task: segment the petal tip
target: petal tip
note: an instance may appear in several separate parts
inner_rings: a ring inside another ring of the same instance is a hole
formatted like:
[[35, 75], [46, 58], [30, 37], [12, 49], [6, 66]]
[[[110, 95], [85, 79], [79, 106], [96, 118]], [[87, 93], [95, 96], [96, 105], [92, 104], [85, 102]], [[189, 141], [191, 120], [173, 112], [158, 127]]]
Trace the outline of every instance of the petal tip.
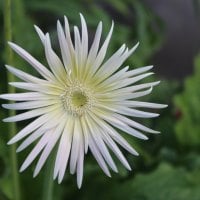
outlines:
[[167, 108], [169, 106], [167, 104], [163, 104], [162, 107], [163, 108]]
[[6, 118], [1, 121], [5, 122], [10, 122], [9, 119], [10, 118]]
[[8, 141], [7, 144], [7, 145], [11, 145], [16, 142], [11, 141], [13, 140], [12, 139]]
[[19, 170], [20, 173], [22, 173], [25, 169], [24, 165], [22, 165]]

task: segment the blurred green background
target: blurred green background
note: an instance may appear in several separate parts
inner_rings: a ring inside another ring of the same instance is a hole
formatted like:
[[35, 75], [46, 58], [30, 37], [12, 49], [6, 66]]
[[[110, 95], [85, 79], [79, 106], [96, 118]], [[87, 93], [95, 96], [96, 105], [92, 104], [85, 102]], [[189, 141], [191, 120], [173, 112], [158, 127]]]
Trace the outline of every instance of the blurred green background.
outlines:
[[[127, 63], [133, 68], [153, 64], [156, 75], [151, 79], [163, 81], [156, 87], [151, 95], [142, 99], [148, 101], [168, 104], [169, 107], [161, 111], [161, 115], [158, 119], [141, 120], [141, 122], [156, 130], [160, 130], [163, 134], [157, 135], [148, 135], [150, 139], [146, 141], [141, 141], [123, 134], [132, 146], [140, 153], [140, 157], [134, 157], [128, 153], [124, 152], [134, 171], [128, 172], [118, 161], [119, 174], [112, 174], [112, 178], [106, 177], [100, 169], [93, 157], [89, 154], [86, 156], [83, 185], [81, 189], [77, 189], [75, 176], [70, 176], [68, 170], [63, 182], [59, 185], [54, 181], [54, 193], [53, 200], [122, 200], [200, 200], [200, 71], [200, 55], [198, 55], [200, 48], [200, 0], [194, 0], [159, 0], [101, 0], [82, 0], [78, 1], [72, 0], [12, 0], [12, 17], [13, 41], [23, 47], [45, 64], [44, 52], [32, 24], [38, 25], [44, 32], [50, 32], [55, 49], [59, 52], [56, 30], [56, 22], [59, 18], [63, 23], [63, 15], [67, 16], [71, 25], [80, 25], [79, 11], [85, 16], [88, 24], [91, 42], [94, 35], [97, 24], [102, 19], [104, 27], [104, 38], [108, 31], [113, 19], [115, 23], [115, 27], [109, 50], [108, 56], [112, 54], [119, 46], [125, 42], [130, 47], [140, 40], [140, 45], [136, 53], [128, 59]], [[9, 139], [7, 123], [0, 123], [0, 200], [8, 200], [15, 199], [12, 187], [11, 170], [9, 156], [9, 148], [6, 144]], [[20, 175], [20, 184], [23, 200], [41, 200], [46, 187], [43, 183], [44, 177], [44, 169], [35, 180], [32, 176], [34, 164]], [[5, 43], [3, 25], [3, 0], [0, 0], [0, 93], [7, 93], [7, 82], [5, 65]], [[28, 72], [35, 74], [31, 67], [16, 55], [15, 57], [15, 66]], [[17, 155], [20, 165], [30, 150], [30, 148]], [[7, 110], [0, 108], [0, 120], [8, 115]], [[18, 123], [18, 129], [22, 128], [26, 123]]]

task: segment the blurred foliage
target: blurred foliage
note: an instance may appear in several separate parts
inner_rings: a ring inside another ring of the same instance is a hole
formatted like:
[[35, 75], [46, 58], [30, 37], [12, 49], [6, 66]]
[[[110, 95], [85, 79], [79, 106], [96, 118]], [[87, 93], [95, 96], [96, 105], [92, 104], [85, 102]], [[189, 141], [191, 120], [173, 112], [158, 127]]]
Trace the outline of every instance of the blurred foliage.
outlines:
[[190, 147], [195, 147], [199, 149], [200, 145], [200, 123], [199, 125], [200, 119], [200, 108], [199, 104], [200, 100], [200, 92], [199, 88], [200, 82], [200, 55], [196, 57], [195, 62], [195, 70], [193, 75], [185, 80], [184, 87], [184, 91], [180, 94], [175, 97], [175, 103], [177, 107], [177, 112], [180, 114], [179, 119], [175, 126], [176, 130], [176, 134], [179, 142], [183, 145]]
[[[194, 76], [186, 80], [185, 86], [183, 89], [178, 82], [167, 80], [162, 81], [160, 85], [154, 88], [154, 93], [141, 100], [146, 101], [169, 104], [168, 108], [161, 111], [161, 117], [156, 119], [141, 121], [151, 128], [164, 132], [159, 135], [149, 135], [150, 141], [140, 141], [133, 138], [122, 133], [131, 145], [133, 145], [140, 154], [140, 156], [136, 158], [122, 150], [133, 169], [130, 173], [116, 160], [117, 165], [119, 169], [119, 174], [113, 174], [111, 179], [105, 176], [94, 159], [90, 154], [86, 156], [83, 187], [79, 190], [77, 189], [75, 177], [70, 175], [67, 171], [64, 181], [59, 186], [55, 181], [54, 186], [54, 200], [68, 199], [87, 200], [99, 199], [112, 200], [122, 199], [147, 200], [200, 200], [200, 170], [200, 165], [199, 152], [196, 147], [200, 142], [200, 129], [199, 125], [200, 118], [199, 109], [200, 95], [198, 87], [200, 79], [200, 58], [198, 57], [196, 61], [196, 70]], [[125, 42], [130, 48], [139, 40], [140, 45], [136, 52], [128, 60], [126, 64], [133, 68], [150, 64], [153, 55], [160, 47], [164, 38], [164, 25], [160, 19], [141, 0], [76, 0], [22, 0], [12, 0], [13, 40], [30, 52], [35, 57], [45, 64], [46, 64], [43, 48], [37, 35], [33, 28], [33, 24], [37, 25], [45, 32], [50, 32], [54, 48], [59, 52], [56, 30], [56, 20], [59, 19], [63, 24], [63, 15], [67, 16], [71, 25], [80, 24], [79, 12], [83, 13], [87, 21], [91, 42], [93, 38], [97, 24], [101, 20], [104, 26], [103, 39], [109, 30], [112, 19], [115, 23], [115, 28], [109, 49], [108, 56], [118, 49]], [[11, 200], [13, 195], [11, 188], [12, 182], [10, 178], [10, 173], [8, 149], [7, 124], [0, 122], [1, 137], [0, 142], [0, 200]], [[37, 178], [33, 179], [32, 175], [34, 168], [34, 164], [27, 170], [20, 175], [23, 199], [36, 200], [41, 200], [42, 196], [42, 191], [46, 191], [43, 183], [45, 169], [41, 172]], [[3, 44], [3, 30], [0, 33], [0, 66], [1, 78], [0, 91], [5, 93], [7, 89], [6, 74], [5, 68], [3, 67], [4, 59], [3, 49], [6, 44]], [[36, 73], [29, 65], [17, 56], [15, 56], [15, 66], [30, 73]], [[17, 155], [21, 164], [31, 148]], [[0, 20], [3, 20], [3, 1], [0, 1]], [[6, 110], [0, 108], [0, 118], [3, 119], [7, 114]], [[175, 101], [175, 106], [172, 100], [177, 92], [182, 93], [176, 96]], [[18, 129], [22, 128], [26, 123], [18, 123]], [[186, 150], [180, 152], [180, 148]], [[151, 78], [152, 82], [156, 78]], [[184, 148], [190, 146], [191, 148]]]
[[[73, 191], [68, 191], [69, 200], [75, 199], [84, 200], [90, 199], [103, 200], [101, 199], [108, 200], [112, 199], [115, 200], [119, 200], [123, 199], [130, 200], [164, 200], [168, 199], [173, 200], [199, 200], [200, 180], [200, 169], [192, 172], [188, 171], [181, 167], [176, 168], [166, 163], [162, 163], [154, 171], [149, 173], [143, 174], [138, 173], [134, 179], [123, 180], [115, 179], [112, 182], [103, 180], [98, 177], [95, 180], [95, 184], [98, 184], [98, 188], [94, 185], [86, 185], [82, 190], [75, 194]], [[87, 192], [88, 190], [93, 192]], [[93, 181], [92, 179], [89, 181]]]

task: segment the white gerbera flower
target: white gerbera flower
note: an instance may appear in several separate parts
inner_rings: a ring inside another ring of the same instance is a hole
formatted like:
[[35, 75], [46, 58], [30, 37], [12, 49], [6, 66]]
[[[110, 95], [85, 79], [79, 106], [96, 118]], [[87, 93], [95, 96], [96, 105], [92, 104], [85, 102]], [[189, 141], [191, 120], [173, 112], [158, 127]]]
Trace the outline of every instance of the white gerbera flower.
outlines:
[[81, 35], [76, 25], [74, 28], [74, 44], [72, 43], [68, 21], [66, 17], [64, 31], [59, 21], [57, 23], [57, 28], [58, 36], [62, 57], [62, 62], [52, 48], [50, 38], [48, 33], [44, 34], [36, 25], [35, 28], [39, 36], [44, 47], [46, 58], [50, 69], [48, 69], [33, 57], [26, 51], [14, 43], [9, 42], [10, 47], [33, 67], [43, 77], [39, 78], [33, 76], [13, 67], [7, 65], [5, 68], [25, 82], [10, 82], [12, 86], [30, 91], [30, 92], [11, 94], [4, 94], [0, 96], [1, 98], [9, 100], [19, 101], [19, 103], [5, 104], [2, 106], [7, 109], [24, 110], [30, 110], [20, 114], [4, 119], [4, 122], [13, 122], [36, 118], [7, 143], [12, 144], [26, 138], [18, 148], [16, 152], [20, 152], [35, 141], [38, 140], [36, 145], [26, 159], [21, 167], [20, 171], [25, 170], [33, 161], [36, 157], [40, 154], [34, 173], [34, 177], [38, 174], [55, 145], [59, 142], [58, 147], [54, 170], [54, 179], [58, 177], [59, 184], [64, 176], [68, 162], [71, 174], [77, 173], [77, 183], [80, 188], [83, 176], [83, 168], [84, 156], [88, 151], [88, 147], [100, 166], [107, 176], [111, 176], [108, 166], [117, 173], [117, 168], [109, 152], [108, 147], [127, 169], [131, 170], [131, 168], [117, 145], [118, 144], [134, 155], [139, 155], [126, 141], [117, 130], [121, 130], [140, 139], [146, 140], [148, 138], [139, 131], [154, 133], [158, 132], [144, 126], [129, 118], [149, 118], [158, 116], [158, 114], [141, 111], [135, 108], [143, 107], [146, 108], [163, 108], [167, 106], [163, 105], [132, 100], [151, 93], [153, 87], [160, 82], [152, 82], [144, 84], [132, 85], [140, 80], [153, 74], [154, 73], [144, 73], [152, 68], [152, 66], [143, 67], [138, 69], [128, 71], [129, 67], [118, 70], [124, 62], [137, 48], [138, 44], [129, 50], [125, 45], [121, 46], [108, 60], [104, 61], [108, 46], [113, 30], [113, 22], [107, 37], [100, 48], [100, 42], [102, 30], [102, 22], [99, 23], [90, 50], [88, 47], [88, 37], [87, 26], [84, 18], [80, 13], [81, 23]]

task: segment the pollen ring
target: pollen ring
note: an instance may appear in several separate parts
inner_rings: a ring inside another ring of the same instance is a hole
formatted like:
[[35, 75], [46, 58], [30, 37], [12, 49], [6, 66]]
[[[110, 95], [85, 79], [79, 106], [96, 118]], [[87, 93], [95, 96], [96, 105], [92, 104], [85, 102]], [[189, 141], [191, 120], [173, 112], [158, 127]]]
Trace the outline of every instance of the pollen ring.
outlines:
[[60, 95], [61, 100], [64, 108], [67, 112], [75, 116], [81, 116], [88, 111], [91, 110], [94, 104], [95, 100], [92, 90], [82, 85], [81, 83], [76, 82], [67, 87], [66, 88], [64, 93]]

